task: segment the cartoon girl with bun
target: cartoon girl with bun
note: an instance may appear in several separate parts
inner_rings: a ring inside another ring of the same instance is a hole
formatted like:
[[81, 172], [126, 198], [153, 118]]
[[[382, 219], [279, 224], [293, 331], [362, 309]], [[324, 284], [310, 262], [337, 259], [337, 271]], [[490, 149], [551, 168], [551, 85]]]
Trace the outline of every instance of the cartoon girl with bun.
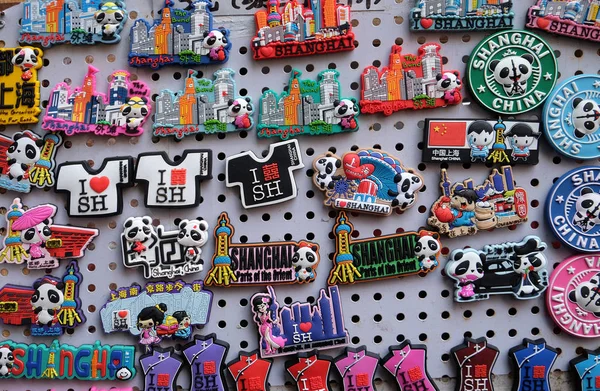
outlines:
[[259, 327], [259, 331], [261, 338], [261, 346], [266, 346], [265, 353], [268, 354], [275, 354], [279, 349], [284, 347], [287, 339], [279, 335], [280, 334], [279, 325], [279, 320], [277, 319], [278, 305], [271, 287], [269, 289], [269, 294], [258, 294], [253, 297], [252, 301], [253, 311], [255, 315], [254, 319]]
[[178, 324], [178, 330], [174, 333], [174, 337], [182, 339], [189, 339], [192, 333], [191, 322], [190, 316], [186, 313], [188, 312], [181, 310], [183, 311], [175, 311], [172, 316], [175, 318]]
[[139, 343], [146, 346], [147, 351], [151, 345], [158, 344], [161, 340], [156, 331], [157, 327], [163, 323], [167, 309], [166, 304], [160, 303], [154, 306], [146, 307], [139, 312], [137, 319], [137, 326], [138, 330], [141, 330]]

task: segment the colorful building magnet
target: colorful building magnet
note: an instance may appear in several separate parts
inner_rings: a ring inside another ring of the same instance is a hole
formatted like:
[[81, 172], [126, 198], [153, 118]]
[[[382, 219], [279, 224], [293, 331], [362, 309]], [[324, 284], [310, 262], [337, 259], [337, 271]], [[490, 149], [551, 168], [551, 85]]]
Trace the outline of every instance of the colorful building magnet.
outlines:
[[319, 354], [317, 349], [306, 353], [297, 353], [295, 358], [285, 362], [285, 366], [287, 371], [293, 379], [296, 384], [298, 391], [332, 391], [329, 381], [329, 375], [331, 370], [332, 358], [328, 356]]
[[127, 12], [123, 1], [82, 0], [73, 1], [57, 0], [25, 0], [23, 4], [23, 16], [20, 23], [21, 27], [19, 42], [29, 44], [38, 44], [46, 47], [67, 42], [76, 45], [88, 45], [97, 43], [116, 44], [121, 40], [120, 34], [128, 18]]
[[383, 367], [393, 375], [399, 386], [400, 391], [422, 390], [429, 391], [438, 391], [438, 388], [429, 374], [427, 370], [427, 345], [411, 344], [410, 340], [405, 340], [402, 344], [389, 347], [389, 353], [381, 361]]
[[418, 0], [415, 7], [411, 11], [411, 30], [430, 31], [475, 31], [512, 29], [514, 14], [511, 1], [453, 1], [447, 2], [431, 0]]
[[559, 354], [557, 350], [546, 344], [545, 339], [532, 340], [525, 338], [521, 344], [514, 347], [509, 350], [509, 358], [513, 366], [514, 373], [519, 375], [514, 377], [513, 386], [513, 391], [525, 391], [530, 390], [551, 391], [549, 376], [553, 366]]
[[495, 113], [507, 115], [514, 115], [524, 113], [532, 110], [544, 103], [552, 91], [558, 78], [558, 69], [557, 62], [553, 49], [540, 37], [530, 32], [522, 30], [510, 30], [496, 33], [483, 39], [470, 55], [467, 70], [468, 83], [474, 99], [485, 108]]
[[143, 153], [138, 155], [135, 173], [135, 182], [144, 184], [146, 188], [145, 206], [157, 208], [187, 208], [197, 206], [201, 203], [200, 185], [203, 180], [212, 178], [212, 150], [185, 150], [172, 161], [165, 151]]
[[411, 109], [415, 110], [442, 107], [459, 104], [462, 100], [461, 90], [462, 82], [458, 70], [448, 71], [444, 69], [442, 56], [440, 52], [441, 46], [435, 43], [426, 43], [420, 47], [417, 55], [411, 54], [402, 54], [402, 47], [398, 45], [392, 46], [388, 65], [380, 69], [372, 65], [365, 68], [361, 76], [361, 91], [360, 110], [364, 113], [382, 113], [388, 115], [401, 110]]
[[558, 152], [575, 159], [595, 159], [600, 157], [600, 76], [590, 74], [571, 77], [555, 88], [548, 98], [544, 107], [543, 117], [544, 129], [548, 141]]
[[168, 391], [177, 389], [177, 378], [182, 368], [184, 362], [180, 356], [174, 353], [174, 348], [169, 348], [163, 349], [159, 347], [155, 347], [152, 351], [141, 356], [139, 361], [144, 377], [144, 391], [164, 390]]
[[122, 287], [115, 291], [111, 291], [109, 300], [100, 311], [103, 328], [106, 333], [121, 331], [126, 331], [140, 338], [139, 343], [146, 346], [147, 351], [154, 345], [158, 345], [163, 338], [167, 338], [187, 340], [191, 338], [193, 326], [206, 324], [209, 319], [213, 296], [211, 291], [204, 289], [201, 281], [194, 281], [190, 284], [180, 280], [173, 281], [149, 283], [143, 288], [137, 284], [129, 287]]
[[210, 390], [217, 391], [228, 391], [227, 384], [225, 377], [225, 362], [229, 348], [229, 343], [217, 339], [215, 333], [204, 336], [196, 335], [193, 341], [185, 345], [182, 350], [182, 354], [186, 359], [191, 368], [191, 384], [190, 391], [206, 391]]
[[446, 169], [442, 169], [440, 187], [442, 191], [442, 195], [431, 207], [432, 216], [428, 219], [428, 224], [437, 228], [441, 234], [448, 235], [450, 238], [475, 234], [480, 230], [506, 227], [526, 222], [528, 210], [527, 194], [523, 188], [517, 187], [514, 180], [511, 166], [503, 166], [498, 169], [493, 169], [489, 177], [480, 185], [476, 186], [471, 178], [452, 184], [449, 179]]
[[546, 305], [551, 317], [560, 328], [566, 332], [577, 337], [590, 338], [596, 338], [600, 336], [600, 254], [590, 254], [573, 256], [563, 261], [555, 268], [550, 277], [548, 292], [546, 296]]
[[404, 211], [415, 203], [418, 191], [423, 187], [423, 178], [414, 172], [412, 168], [405, 168], [399, 160], [383, 151], [371, 149], [359, 149], [355, 151], [347, 152], [341, 158], [331, 153], [318, 156], [313, 160], [313, 182], [321, 190], [325, 192], [325, 199], [324, 204], [340, 210], [359, 211], [381, 215], [391, 215], [393, 210]]
[[47, 269], [58, 268], [60, 259], [74, 259], [83, 257], [88, 246], [99, 233], [98, 229], [64, 225], [52, 224], [58, 207], [51, 204], [43, 204], [25, 210], [20, 198], [15, 198], [5, 214], [6, 222], [6, 235], [3, 240], [3, 247], [0, 251], [0, 262], [20, 264], [26, 262], [27, 269]]
[[322, 288], [315, 304], [297, 302], [280, 307], [272, 287], [268, 286], [267, 293], [257, 293], [252, 296], [251, 300], [253, 319], [257, 326], [260, 337], [259, 341], [261, 357], [272, 357], [293, 354], [297, 352], [306, 352], [315, 348], [324, 349], [343, 347], [349, 343], [349, 336], [344, 326], [340, 295], [337, 286], [328, 287], [328, 291]]
[[490, 295], [512, 295], [518, 299], [530, 299], [538, 297], [545, 291], [548, 285], [548, 273], [546, 269], [547, 261], [544, 252], [548, 246], [536, 236], [528, 236], [519, 242], [506, 242], [501, 244], [489, 245], [484, 246], [482, 252], [471, 248], [453, 250], [445, 267], [446, 275], [455, 280], [455, 300], [459, 302], [465, 302], [489, 299]]
[[547, 220], [553, 233], [563, 244], [579, 252], [593, 253], [600, 250], [599, 236], [600, 232], [600, 166], [583, 166], [565, 173], [556, 181], [548, 194], [545, 207]]
[[500, 118], [496, 120], [474, 119], [426, 119], [424, 131], [424, 145], [422, 158], [424, 162], [468, 163], [519, 164], [538, 164], [539, 158], [539, 139], [541, 131], [539, 122], [531, 121], [516, 121], [512, 120], [504, 121]]
[[337, 370], [342, 378], [343, 391], [364, 390], [375, 390], [374, 379], [377, 368], [380, 358], [378, 354], [367, 351], [365, 346], [361, 346], [357, 348], [346, 347], [343, 354], [335, 358], [334, 363]]
[[575, 376], [578, 391], [586, 391], [596, 389], [596, 380], [600, 374], [600, 349], [595, 350], [583, 349], [584, 353], [569, 361], [571, 371]]
[[493, 368], [499, 355], [499, 349], [488, 343], [485, 337], [474, 339], [465, 337], [464, 343], [451, 349], [452, 356], [457, 365], [458, 375], [458, 380], [455, 391], [481, 391], [488, 390], [493, 391], [492, 374]]
[[336, 251], [333, 258], [334, 263], [329, 275], [328, 285], [348, 284], [358, 282], [366, 282], [383, 279], [394, 278], [416, 274], [426, 274], [433, 271], [439, 264], [438, 258], [442, 248], [439, 238], [439, 234], [426, 231], [412, 232], [412, 231], [363, 239], [352, 239], [354, 227], [348, 218], [346, 212], [340, 212], [336, 220], [332, 233], [336, 242]]
[[189, 66], [207, 64], [221, 64], [227, 62], [231, 46], [229, 30], [222, 27], [213, 28], [212, 2], [205, 0], [188, 1], [190, 10], [177, 8], [174, 0], [165, 0], [165, 7], [159, 11], [160, 19], [156, 19], [151, 23], [142, 19], [136, 21], [131, 29], [130, 40], [129, 65], [133, 67], [149, 67], [156, 69], [168, 65], [185, 65]]
[[353, 50], [355, 46], [354, 41], [354, 35], [351, 29], [351, 23], [350, 6], [340, 4], [333, 0], [311, 0], [307, 4], [296, 0], [287, 3], [282, 10], [279, 0], [268, 0], [266, 5], [268, 10], [260, 10], [255, 13], [255, 20], [257, 32], [252, 41], [253, 58], [257, 60], [290, 57], [305, 56], [315, 54], [323, 54]]
[[38, 117], [41, 112], [40, 105], [40, 82], [37, 77], [38, 70], [43, 66], [43, 53], [41, 49], [30, 47], [21, 47], [17, 48], [0, 48], [0, 75], [2, 82], [0, 82], [0, 125], [23, 124], [38, 123]]
[[133, 186], [133, 158], [129, 156], [113, 157], [105, 159], [98, 169], [91, 168], [88, 161], [66, 162], [59, 165], [57, 169], [55, 192], [64, 193], [68, 195], [66, 210], [69, 217], [79, 217], [88, 216], [105, 217], [121, 214], [123, 205], [122, 192], [123, 188]]
[[572, 0], [568, 1], [552, 0], [535, 0], [535, 4], [528, 10], [526, 28], [539, 29], [550, 33], [572, 37], [578, 39], [589, 40], [595, 42], [600, 42], [600, 27], [597, 22], [598, 4], [593, 1], [585, 0]]
[[84, 323], [86, 319], [82, 310], [79, 295], [79, 290], [83, 279], [76, 261], [70, 261], [62, 278], [47, 275], [36, 280], [31, 287], [8, 284], [0, 289], [0, 320], [6, 325], [31, 325], [30, 331], [32, 336], [61, 336], [65, 329], [73, 329]]
[[233, 378], [236, 386], [236, 391], [247, 391], [253, 388], [257, 391], [269, 391], [270, 387], [268, 380], [269, 375], [273, 362], [271, 359], [264, 359], [260, 357], [259, 350], [249, 352], [241, 351], [236, 359], [227, 364], [229, 372]]
[[265, 91], [260, 100], [259, 118], [257, 128], [257, 135], [261, 138], [279, 137], [282, 141], [301, 135], [327, 135], [357, 131], [359, 126], [358, 124], [359, 106], [354, 98], [343, 98], [339, 81], [339, 72], [332, 69], [325, 70], [319, 73], [316, 81], [300, 78], [302, 72], [292, 68], [289, 84], [280, 95], [272, 90]]
[[12, 364], [7, 378], [43, 379], [58, 380], [82, 380], [89, 381], [112, 380], [128, 380], [136, 376], [135, 361], [135, 347], [127, 345], [101, 345], [100, 340], [92, 344], [86, 344], [78, 347], [66, 344], [61, 344], [58, 340], [54, 340], [50, 345], [20, 343], [8, 340], [9, 341], [0, 341], [0, 348], [12, 350], [13, 359], [8, 361]]
[[117, 70], [111, 74], [106, 95], [96, 90], [96, 75], [100, 70], [88, 64], [88, 71], [81, 85], [73, 89], [65, 82], [58, 83], [50, 94], [49, 101], [42, 124], [42, 129], [58, 132], [63, 132], [68, 136], [83, 133], [93, 133], [97, 135], [114, 137], [119, 135], [132, 136], [140, 136], [143, 132], [143, 125], [150, 115], [151, 109], [150, 100], [150, 90], [146, 83], [138, 80], [134, 81], [130, 80], [130, 73], [124, 70]]
[[250, 97], [242, 97], [237, 94], [236, 85], [233, 78], [235, 73], [231, 68], [221, 68], [213, 74], [214, 80], [198, 77], [198, 72], [190, 69], [185, 80], [185, 90], [174, 93], [169, 89], [161, 90], [156, 100], [156, 111], [153, 128], [153, 135], [163, 137], [174, 136], [178, 141], [187, 136], [202, 133], [209, 134], [248, 130], [254, 126], [253, 116], [254, 110], [254, 105]]
[[226, 167], [225, 171], [227, 187], [239, 187], [242, 206], [247, 209], [281, 203], [297, 197], [297, 189], [293, 172], [304, 167], [298, 142], [296, 139], [281, 142], [270, 144], [268, 155], [260, 159], [251, 151], [243, 152], [226, 158]]
[[62, 139], [59, 134], [49, 133], [41, 136], [29, 130], [15, 133], [12, 137], [0, 135], [0, 188], [13, 191], [25, 193], [30, 192], [33, 186], [42, 189], [52, 187], [55, 182], [55, 171], [56, 165], [55, 158], [58, 147], [62, 144]]
[[301, 284], [313, 282], [317, 274], [317, 268], [320, 262], [319, 245], [304, 240], [299, 242], [293, 241], [258, 243], [242, 243], [236, 244], [231, 241], [234, 234], [234, 229], [226, 212], [222, 212], [214, 231], [215, 241], [215, 252], [212, 266], [205, 279], [205, 286], [223, 286], [227, 287], [259, 285]]

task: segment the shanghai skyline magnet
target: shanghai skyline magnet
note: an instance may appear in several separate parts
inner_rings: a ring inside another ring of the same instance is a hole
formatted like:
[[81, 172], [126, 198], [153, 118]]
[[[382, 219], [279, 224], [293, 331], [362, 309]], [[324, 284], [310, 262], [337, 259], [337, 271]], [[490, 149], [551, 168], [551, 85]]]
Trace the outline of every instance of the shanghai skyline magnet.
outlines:
[[511, 29], [513, 26], [514, 13], [512, 9], [513, 4], [512, 1], [467, 1], [469, 0], [459, 1], [415, 0], [415, 6], [411, 11], [411, 30], [426, 31], [477, 31]]
[[534, 2], [534, 5], [529, 8], [526, 25], [527, 28], [542, 30], [552, 34], [567, 36], [580, 40], [589, 40], [593, 42], [600, 42], [600, 27], [598, 24], [598, 5], [596, 2], [587, 0], [572, 0], [568, 1], [552, 0], [529, 0]]

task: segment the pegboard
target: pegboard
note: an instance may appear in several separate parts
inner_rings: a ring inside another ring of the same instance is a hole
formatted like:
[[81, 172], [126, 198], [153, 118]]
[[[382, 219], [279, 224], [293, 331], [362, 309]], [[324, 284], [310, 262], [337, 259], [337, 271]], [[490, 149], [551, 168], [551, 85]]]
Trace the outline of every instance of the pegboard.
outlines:
[[[439, 197], [440, 164], [421, 164], [424, 117], [485, 118], [491, 115], [471, 102], [466, 90], [463, 105], [430, 111], [401, 111], [387, 118], [382, 115], [361, 116], [359, 132], [325, 137], [299, 137], [306, 169], [296, 172], [299, 196], [291, 202], [245, 211], [239, 201], [239, 188], [225, 188], [225, 156], [244, 151], [266, 152], [269, 141], [256, 139], [255, 131], [193, 137], [180, 141], [151, 138], [151, 120], [145, 126], [145, 132], [140, 138], [111, 138], [83, 135], [68, 138], [58, 154], [58, 161], [89, 159], [97, 166], [104, 158], [164, 149], [172, 158], [186, 148], [212, 148], [214, 155], [213, 179], [202, 184], [203, 202], [196, 208], [177, 211], [145, 209], [141, 187], [125, 190], [123, 216], [90, 220], [74, 218], [69, 221], [61, 207], [55, 221], [100, 228], [100, 234], [79, 264], [84, 278], [81, 296], [88, 323], [61, 337], [62, 342], [78, 345], [99, 339], [106, 344], [137, 344], [136, 338], [124, 333], [104, 335], [98, 314], [111, 289], [136, 283], [144, 285], [141, 269], [127, 269], [121, 263], [119, 237], [123, 221], [130, 216], [150, 215], [169, 230], [175, 218], [203, 216], [213, 227], [221, 210], [229, 212], [238, 240], [253, 242], [306, 238], [320, 243], [322, 259], [316, 281], [309, 285], [276, 287], [278, 298], [287, 302], [314, 298], [325, 285], [335, 244], [330, 235], [336, 213], [323, 206], [322, 194], [312, 185], [311, 159], [328, 150], [342, 154], [354, 146], [380, 148], [399, 157], [405, 166], [417, 169], [426, 181], [415, 205], [406, 212], [388, 217], [361, 215], [351, 217], [357, 233], [364, 237], [417, 229], [426, 224], [430, 205]], [[596, 348], [598, 342], [573, 338], [557, 330], [548, 316], [542, 298], [521, 301], [499, 296], [479, 303], [455, 304], [452, 298], [452, 281], [442, 276], [441, 268], [425, 277], [410, 277], [341, 287], [344, 314], [352, 345], [366, 344], [369, 350], [385, 355], [387, 347], [407, 339], [429, 345], [429, 371], [434, 378], [455, 376], [449, 353], [452, 347], [462, 342], [464, 336], [485, 336], [502, 351], [494, 371], [498, 375], [510, 372], [507, 351], [525, 338], [545, 337], [548, 343], [562, 350], [554, 368], [565, 370], [579, 347]], [[354, 1], [352, 22], [359, 46], [354, 51], [329, 55], [253, 62], [249, 45], [254, 33], [253, 9], [247, 10], [250, 0], [219, 0], [219, 10], [215, 12], [215, 25], [230, 28], [233, 46], [227, 67], [235, 69], [238, 92], [257, 100], [267, 87], [279, 91], [287, 84], [292, 67], [302, 70], [305, 76], [313, 78], [324, 68], [338, 68], [344, 96], [359, 97], [359, 79], [364, 66], [386, 64], [391, 45], [400, 43], [408, 54], [426, 42], [440, 42], [447, 67], [464, 72], [469, 54], [485, 32], [416, 34], [409, 31], [408, 15], [413, 2], [406, 0]], [[501, 229], [456, 239], [442, 239], [446, 254], [456, 248], [519, 240], [530, 233], [540, 236], [548, 245], [549, 269], [569, 255], [547, 228], [542, 214], [546, 195], [556, 177], [582, 163], [559, 156], [544, 140], [538, 166], [519, 166], [513, 169], [517, 183], [528, 191], [530, 203], [529, 222], [513, 229]], [[120, 45], [58, 46], [45, 50], [44, 66], [38, 74], [42, 84], [42, 100], [47, 100], [53, 85], [62, 81], [79, 85], [90, 63], [101, 70], [97, 88], [105, 90], [104, 79], [114, 70], [127, 68], [128, 36], [133, 20], [127, 22]], [[232, 360], [240, 349], [251, 350], [258, 347], [258, 333], [252, 320], [249, 299], [259, 288], [213, 288], [214, 303], [209, 324], [195, 333], [214, 333], [231, 344], [227, 361]], [[578, 73], [600, 73], [599, 46], [584, 41], [543, 35], [556, 52], [563, 79]], [[147, 69], [129, 69], [132, 74], [149, 83], [155, 96], [162, 88], [182, 89], [185, 67], [166, 67], [157, 72]], [[3, 380], [0, 389], [9, 391], [84, 390], [92, 384], [83, 382]], [[1, 264], [0, 268], [2, 285], [8, 282], [29, 285], [45, 272], [26, 270], [14, 265]], [[0, 45], [15, 47], [21, 6], [6, 11], [6, 27], [0, 31]], [[451, 165], [448, 173], [454, 182], [471, 176], [476, 182], [485, 179], [491, 170], [483, 165]], [[153, 11], [160, 9], [162, 1], [128, 0], [129, 18], [151, 18]], [[27, 206], [49, 201], [62, 207], [66, 200], [62, 195], [36, 190], [21, 197]], [[3, 339], [49, 343], [50, 338], [28, 338], [23, 327], [1, 326]], [[291, 380], [285, 375], [284, 358], [276, 359], [270, 375], [271, 386], [280, 386]], [[515, 27], [524, 27], [526, 10], [533, 1], [515, 1]], [[142, 375], [125, 384], [110, 382], [96, 385], [142, 387]], [[215, 247], [212, 239], [204, 248], [203, 256], [207, 263]], [[209, 78], [219, 66], [194, 67]], [[0, 194], [1, 205], [7, 207], [17, 194]], [[183, 371], [178, 382], [183, 389], [189, 388], [189, 374]], [[380, 368], [377, 385], [393, 380]], [[523, 119], [538, 119], [541, 109], [519, 117]], [[9, 135], [20, 128], [15, 126], [0, 130]], [[187, 276], [185, 280], [204, 278], [207, 268], [198, 276]], [[326, 352], [334, 356], [340, 353], [339, 349]]]

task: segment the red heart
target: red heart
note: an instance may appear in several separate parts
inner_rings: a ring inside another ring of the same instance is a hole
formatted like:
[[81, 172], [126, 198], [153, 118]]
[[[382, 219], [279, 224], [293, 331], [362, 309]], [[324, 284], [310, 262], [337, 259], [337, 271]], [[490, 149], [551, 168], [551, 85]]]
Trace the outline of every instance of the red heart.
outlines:
[[538, 18], [536, 22], [538, 26], [542, 29], [548, 29], [546, 28], [550, 25], [551, 21], [545, 18]]
[[118, 316], [121, 318], [126, 318], [128, 314], [128, 311], [124, 310], [122, 310], [118, 312]]
[[347, 204], [347, 202], [345, 201], [341, 201], [340, 200], [339, 205], [341, 208], [345, 208]]
[[120, 361], [119, 359], [115, 359], [114, 358], [113, 363], [115, 366], [119, 365]]
[[420, 23], [423, 28], [428, 29], [433, 25], [433, 21], [432, 19], [424, 18], [420, 20]]
[[109, 186], [110, 182], [109, 178], [105, 176], [101, 176], [103, 177], [95, 177], [90, 180], [90, 185], [91, 189], [95, 191], [97, 193], [102, 193]]
[[274, 56], [275, 50], [273, 47], [269, 47], [265, 46], [259, 49], [259, 53], [260, 57], [263, 57], [270, 58]]
[[301, 331], [305, 332], [305, 333], [309, 331], [312, 327], [312, 323], [308, 322], [302, 322], [304, 323], [300, 323], [299, 327]]

